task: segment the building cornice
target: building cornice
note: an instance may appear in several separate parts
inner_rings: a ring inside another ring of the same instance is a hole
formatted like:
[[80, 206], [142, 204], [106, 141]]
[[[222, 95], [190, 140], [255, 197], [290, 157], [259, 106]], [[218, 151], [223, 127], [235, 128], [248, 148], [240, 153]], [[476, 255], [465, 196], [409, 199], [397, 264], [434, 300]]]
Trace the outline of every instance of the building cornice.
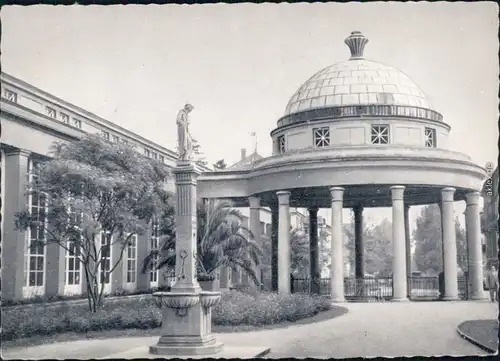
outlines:
[[3, 72], [1, 74], [1, 82], [21, 91], [25, 92], [32, 96], [36, 96], [40, 100], [55, 104], [72, 112], [83, 118], [93, 126], [92, 122], [99, 127], [103, 127], [123, 135], [163, 153], [174, 161], [178, 159], [178, 154], [174, 151], [170, 150], [147, 139], [97, 115], [44, 91], [7, 73]]

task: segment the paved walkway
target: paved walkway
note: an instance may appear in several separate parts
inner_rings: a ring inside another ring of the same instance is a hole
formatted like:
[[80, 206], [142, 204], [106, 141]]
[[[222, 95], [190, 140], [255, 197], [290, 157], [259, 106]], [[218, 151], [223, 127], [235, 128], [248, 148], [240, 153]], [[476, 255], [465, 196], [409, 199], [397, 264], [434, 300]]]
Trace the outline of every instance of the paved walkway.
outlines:
[[[349, 309], [349, 313], [334, 319], [312, 324], [294, 326], [284, 329], [266, 330], [254, 332], [223, 334], [216, 335], [219, 341], [232, 346], [264, 346], [271, 347], [269, 358], [295, 357], [338, 358], [369, 356], [432, 356], [451, 355], [458, 356], [487, 355], [484, 351], [458, 336], [456, 326], [467, 319], [497, 319], [498, 305], [487, 302], [416, 302], [412, 303], [349, 303], [344, 305]], [[108, 340], [87, 340], [25, 348], [8, 349], [3, 354], [3, 359], [33, 359], [50, 358], [63, 359], [67, 358], [76, 359], [107, 358], [125, 351], [156, 343], [157, 337], [136, 337]]]

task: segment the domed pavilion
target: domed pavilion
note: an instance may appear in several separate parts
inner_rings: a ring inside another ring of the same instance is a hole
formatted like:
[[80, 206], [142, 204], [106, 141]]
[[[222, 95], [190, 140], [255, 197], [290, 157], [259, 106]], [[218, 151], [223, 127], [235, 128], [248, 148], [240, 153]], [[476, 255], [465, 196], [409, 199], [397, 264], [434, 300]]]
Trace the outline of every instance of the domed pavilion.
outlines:
[[317, 213], [320, 208], [331, 208], [331, 254], [330, 289], [332, 301], [345, 302], [344, 287], [343, 229], [342, 209], [347, 207], [354, 210], [355, 234], [356, 276], [362, 278], [364, 273], [363, 209], [370, 207], [392, 207], [393, 275], [393, 301], [408, 301], [407, 281], [410, 276], [410, 243], [408, 213], [410, 206], [438, 203], [441, 209], [445, 290], [444, 299], [458, 300], [457, 253], [453, 202], [466, 201], [466, 226], [468, 245], [469, 283], [468, 298], [483, 299], [482, 250], [480, 232], [480, 191], [486, 176], [486, 170], [473, 163], [468, 155], [447, 149], [451, 129], [423, 92], [407, 75], [396, 69], [364, 58], [364, 49], [369, 40], [355, 30], [345, 41], [352, 56], [347, 60], [327, 67], [315, 73], [293, 94], [275, 128], [270, 133], [273, 143], [272, 156], [257, 160], [243, 169], [203, 173], [198, 179], [198, 196], [204, 199], [231, 199], [240, 207], [250, 207], [250, 227], [256, 237], [260, 234], [260, 207], [269, 207], [272, 213], [273, 275], [274, 287], [281, 293], [290, 293], [290, 268], [289, 253], [290, 207], [308, 208], [310, 222], [311, 292], [319, 292], [320, 272], [317, 230]]

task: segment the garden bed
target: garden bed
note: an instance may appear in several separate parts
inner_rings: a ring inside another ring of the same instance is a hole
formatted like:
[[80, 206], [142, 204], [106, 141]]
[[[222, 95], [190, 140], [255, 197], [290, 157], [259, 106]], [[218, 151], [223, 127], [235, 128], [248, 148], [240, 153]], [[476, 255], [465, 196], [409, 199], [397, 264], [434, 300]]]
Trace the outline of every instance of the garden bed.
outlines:
[[[88, 308], [83, 305], [63, 305], [55, 307], [48, 307], [42, 312], [31, 307], [2, 309], [2, 340], [4, 346], [30, 344], [29, 338], [42, 339], [44, 343], [83, 338], [99, 338], [99, 334], [109, 334], [109, 337], [118, 337], [130, 335], [159, 335], [162, 320], [160, 311], [150, 297], [138, 299], [124, 299], [118, 302], [107, 303], [96, 314], [89, 313]], [[346, 309], [333, 307], [329, 298], [297, 294], [287, 295], [280, 295], [272, 293], [262, 293], [252, 294], [237, 292], [224, 293], [221, 302], [213, 309], [212, 320], [214, 332], [229, 332], [246, 331], [286, 324], [311, 318], [318, 320], [321, 313], [328, 314], [328, 318], [344, 314]]]

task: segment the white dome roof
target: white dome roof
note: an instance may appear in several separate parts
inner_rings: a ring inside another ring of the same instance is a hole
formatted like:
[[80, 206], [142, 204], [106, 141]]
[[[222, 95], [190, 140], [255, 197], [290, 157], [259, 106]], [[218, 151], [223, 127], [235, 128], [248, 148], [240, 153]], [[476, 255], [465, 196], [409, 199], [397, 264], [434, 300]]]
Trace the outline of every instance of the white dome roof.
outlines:
[[300, 87], [289, 101], [284, 116], [291, 114], [319, 108], [359, 105], [397, 105], [417, 107], [434, 110], [426, 96], [417, 85], [402, 72], [389, 66], [375, 62], [363, 59], [362, 54], [364, 45], [369, 41], [358, 32], [354, 32], [346, 40], [352, 55], [350, 60], [335, 64], [321, 70], [315, 74]]

